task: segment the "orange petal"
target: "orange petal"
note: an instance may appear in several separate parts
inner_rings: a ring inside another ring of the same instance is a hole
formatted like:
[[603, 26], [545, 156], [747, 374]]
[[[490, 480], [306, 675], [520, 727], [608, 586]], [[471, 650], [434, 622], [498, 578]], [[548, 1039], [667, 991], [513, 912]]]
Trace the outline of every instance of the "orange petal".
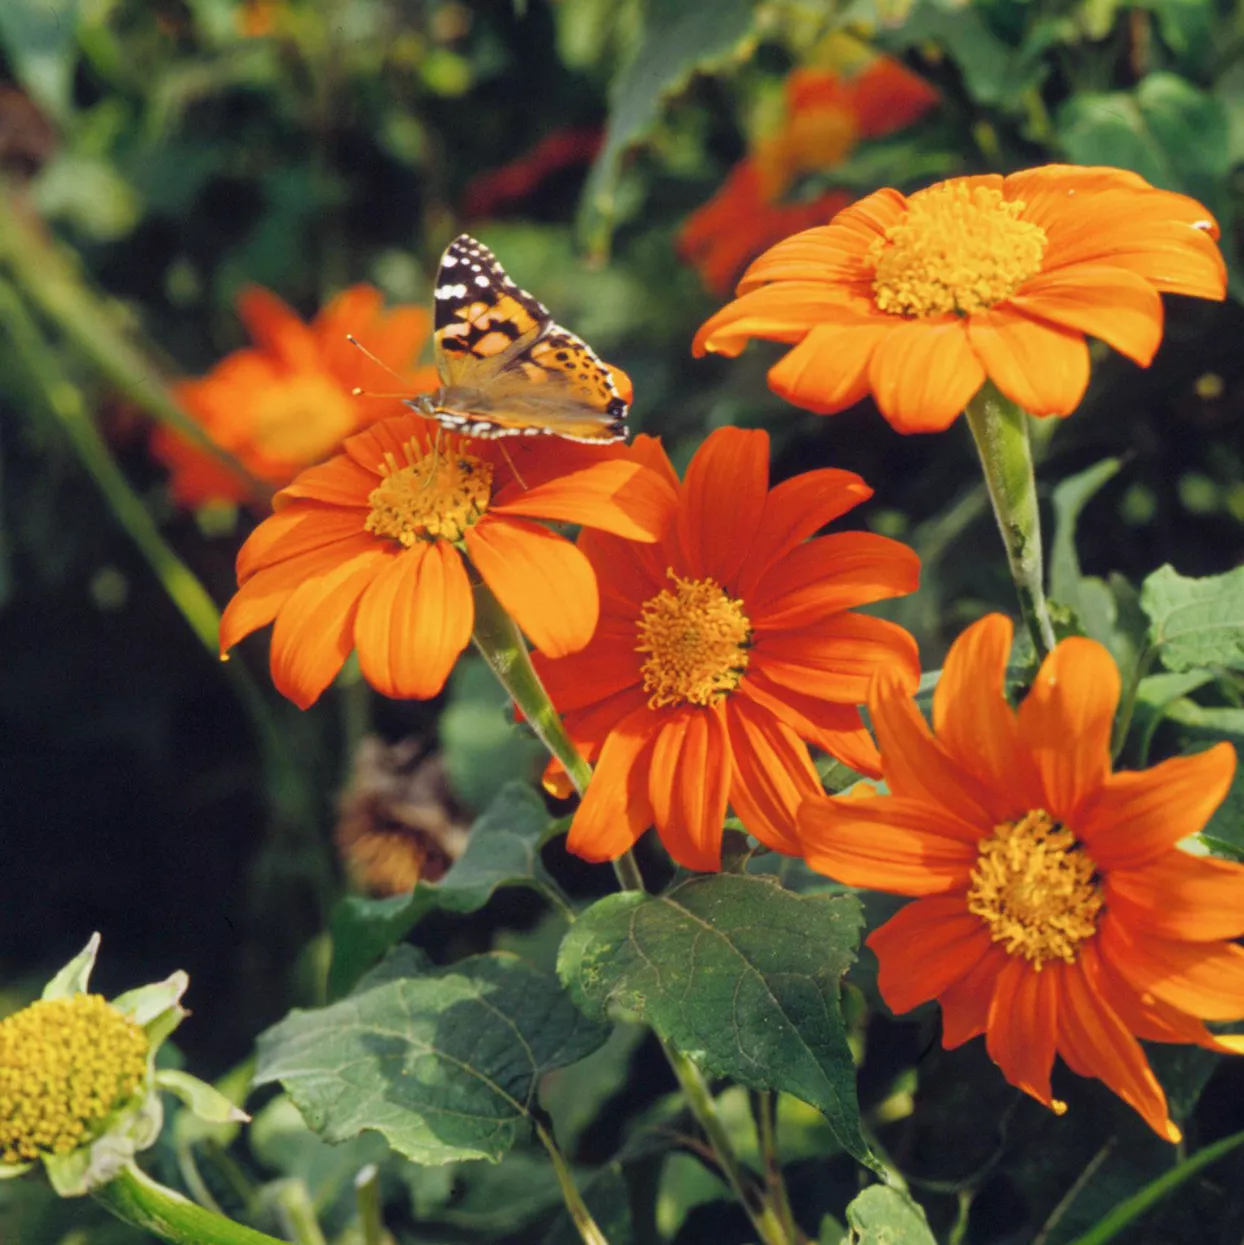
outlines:
[[605, 861], [617, 858], [630, 849], [652, 822], [652, 812], [647, 793], [647, 768], [641, 761], [641, 754], [649, 751], [652, 738], [661, 721], [657, 714], [645, 707], [634, 712], [617, 725], [605, 741], [585, 796], [573, 818], [567, 841], [568, 850], [588, 861]]
[[589, 644], [577, 653], [558, 659], [549, 659], [538, 653], [534, 658], [540, 678], [559, 712], [563, 714], [580, 710], [631, 686], [639, 686], [642, 677], [640, 655], [635, 652], [636, 635], [633, 623], [621, 630], [613, 619], [602, 618]]
[[276, 688], [301, 708], [308, 708], [334, 679], [354, 645], [353, 628], [359, 600], [371, 581], [399, 554], [397, 546], [377, 546], [373, 540], [369, 548], [319, 574], [305, 580], [284, 602], [275, 620], [270, 653], [271, 674]]
[[[884, 796], [846, 799], [817, 798], [807, 800], [798, 811], [798, 839], [810, 867], [846, 885], [911, 896], [940, 895], [965, 890], [979, 855], [975, 845], [980, 833], [938, 808], [917, 800]], [[961, 896], [958, 907], [966, 913]]]
[[286, 600], [305, 582], [331, 572], [337, 566], [377, 548], [375, 538], [369, 535], [356, 535], [327, 546], [312, 548], [253, 573], [233, 597], [222, 614], [220, 626], [220, 646], [222, 655], [247, 635], [273, 620]]
[[1030, 414], [1040, 416], [1067, 415], [1079, 405], [1089, 380], [1089, 353], [1082, 333], [1033, 319], [1008, 303], [970, 316], [966, 324], [971, 347], [990, 378], [1004, 394]]
[[1181, 940], [1202, 942], [1236, 938], [1244, 933], [1244, 865], [1205, 857], [1194, 857], [1175, 848], [1143, 867], [1134, 869], [1111, 868], [1106, 874], [1104, 889], [1107, 906], [1141, 937], [1152, 935]]
[[883, 416], [900, 433], [943, 431], [959, 416], [985, 380], [986, 370], [969, 343], [966, 320], [954, 315], [906, 322], [894, 316], [895, 326], [878, 344], [869, 366], [870, 387]]
[[844, 317], [848, 320], [858, 320], [865, 309], [858, 307], [858, 298], [849, 306], [850, 294], [837, 286], [804, 280], [779, 283], [754, 290], [727, 304], [702, 325], [693, 339], [692, 354], [698, 358], [707, 352], [737, 356], [753, 337], [789, 343], [799, 342], [816, 324]]
[[998, 1065], [1006, 1080], [1061, 1115], [1066, 1105], [1053, 1099], [1050, 1080], [1055, 1055], [1059, 994], [1058, 966], [1048, 966], [1039, 973], [1024, 959], [1012, 956], [998, 974], [987, 1018], [986, 1046], [990, 1058]]
[[995, 825], [1041, 804], [1043, 793], [1032, 759], [1020, 743], [1016, 714], [1004, 695], [1005, 674], [1014, 631], [1010, 619], [994, 613], [968, 627], [952, 644], [933, 696], [933, 725], [938, 740], [958, 765], [980, 779], [980, 794]]
[[1077, 828], [1082, 804], [1096, 794], [1111, 772], [1110, 738], [1114, 714], [1120, 691], [1119, 671], [1107, 650], [1100, 643], [1080, 637], [1071, 637], [1062, 641], [1042, 664], [1032, 688], [1018, 709], [1019, 737], [1031, 753], [1045, 788], [1047, 812]]
[[653, 546], [586, 529], [578, 536], [577, 545], [591, 563], [596, 573], [603, 613], [610, 613], [628, 619], [632, 628], [636, 626], [644, 603], [670, 585], [666, 572], [672, 561], [678, 561], [676, 553], [666, 541]]
[[[338, 376], [348, 378], [349, 386], [362, 383], [354, 378], [361, 369], [357, 360], [379, 370], [379, 365], [373, 363], [347, 340], [347, 334], [352, 335], [396, 371], [402, 362], [381, 349], [372, 330], [383, 308], [383, 296], [379, 290], [365, 283], [358, 283], [343, 290], [322, 307], [309, 328], [315, 340], [321, 366]], [[390, 374], [387, 379], [390, 389], [394, 378]]]
[[564, 716], [564, 726], [579, 750], [589, 762], [598, 754], [604, 741], [612, 730], [633, 713], [647, 706], [647, 695], [640, 687], [630, 687], [614, 693], [578, 711]]
[[1109, 774], [1091, 802], [1079, 812], [1075, 831], [1089, 846], [1094, 858], [1103, 869], [1131, 869], [1162, 858], [1180, 840], [1200, 831], [1224, 799], [1232, 781], [1236, 760], [1233, 746], [1224, 741], [1200, 753], [1174, 757], [1144, 771]]
[[237, 560], [237, 578], [242, 584], [259, 570], [348, 538], [365, 535], [361, 515], [355, 510], [346, 510], [309, 503], [304, 503], [284, 509], [269, 517], [257, 526], [240, 549]]
[[315, 338], [310, 329], [283, 300], [267, 289], [257, 286], [247, 286], [240, 292], [237, 302], [238, 313], [252, 339], [264, 350], [276, 354], [289, 369], [296, 371], [318, 371], [323, 369]]
[[904, 629], [883, 619], [855, 613], [841, 613], [794, 631], [760, 633], [751, 652], [752, 668], [762, 672], [775, 683], [845, 705], [858, 705], [865, 702], [872, 677], [880, 668], [894, 671], [901, 675], [903, 684], [914, 690], [919, 674], [919, 658], [915, 641]]
[[470, 641], [474, 618], [473, 597], [461, 557], [449, 542], [439, 540], [430, 544], [422, 542], [398, 555], [370, 584], [360, 602], [353, 630], [361, 671], [370, 685], [387, 697], [426, 699], [439, 694], [460, 653]]
[[880, 966], [877, 987], [891, 1011], [900, 1014], [934, 998], [975, 969], [990, 948], [990, 940], [980, 921], [966, 912], [961, 897], [941, 896], [914, 900], [868, 937], [867, 944], [877, 955]]
[[726, 723], [734, 766], [729, 796], [732, 807], [748, 832], [774, 850], [796, 855], [803, 853], [795, 828], [798, 810], [804, 799], [822, 794], [822, 787], [807, 750], [794, 731], [764, 709], [740, 696], [731, 696], [726, 703]]
[[731, 776], [730, 749], [720, 711], [715, 708], [687, 708], [667, 714], [654, 743], [648, 779], [648, 791], [654, 822], [665, 847], [675, 862], [685, 868], [708, 872], [720, 869], [722, 833]]
[[304, 470], [274, 497], [274, 508], [279, 509], [293, 500], [303, 499], [364, 511], [368, 508], [370, 493], [376, 488], [378, 481], [377, 474], [364, 469], [345, 455], [338, 455], [326, 462]]
[[915, 591], [919, 583], [920, 560], [912, 549], [892, 539], [871, 533], [845, 532], [817, 538], [798, 547], [774, 567], [757, 583], [747, 602], [748, 615], [756, 631], [797, 628], [846, 609]]
[[873, 490], [855, 473], [833, 468], [824, 468], [799, 474], [779, 483], [768, 493], [752, 546], [752, 554], [737, 580], [737, 590], [741, 596], [749, 598], [756, 584], [767, 570], [821, 528], [873, 495]]
[[584, 554], [563, 537], [530, 520], [487, 516], [466, 531], [465, 540], [468, 556], [505, 610], [514, 618], [535, 647], [550, 657], [562, 657], [581, 649], [590, 641], [598, 619], [599, 603], [595, 575]]
[[814, 745], [859, 773], [879, 778], [881, 774], [880, 757], [871, 736], [865, 728], [857, 707], [838, 704], [813, 696], [805, 695], [772, 682], [760, 670], [752, 669], [738, 687], [738, 694], [760, 705], [793, 730], [798, 737]]
[[1081, 1075], [1098, 1078], [1136, 1110], [1158, 1134], [1174, 1144], [1181, 1139], [1180, 1131], [1169, 1118], [1164, 1092], [1149, 1066], [1140, 1045], [1100, 996], [1091, 990], [1083, 972], [1077, 964], [1061, 971], [1058, 1049], [1070, 1068]]
[[791, 403], [818, 414], [833, 414], [846, 409], [863, 399], [870, 392], [870, 368], [876, 352], [896, 326], [891, 318], [879, 316], [862, 317], [851, 310], [834, 316], [827, 312], [799, 343], [768, 371], [768, 383], [774, 393]]
[[713, 431], [698, 449], [687, 469], [675, 527], [688, 569], [697, 577], [709, 576], [725, 587], [745, 561], [764, 507], [769, 475], [769, 440], [767, 432], [729, 427]]
[[672, 520], [677, 504], [676, 492], [659, 476], [634, 462], [615, 458], [525, 489], [509, 488], [490, 505], [490, 513], [532, 517], [587, 526], [635, 541], [652, 541], [661, 536]]
[[1107, 912], [1099, 927], [1100, 952], [1137, 991], [1149, 994], [1177, 1009], [1206, 1020], [1234, 1020], [1244, 1017], [1244, 949], [1233, 943], [1186, 942], [1150, 936], [1134, 930], [1113, 913]]
[[1000, 947], [994, 944], [968, 973], [944, 989], [938, 999], [942, 1012], [942, 1046], [947, 1049], [953, 1049], [969, 1040], [986, 1032], [991, 1002], [1001, 969], [1012, 960]]
[[1021, 290], [1006, 303], [1030, 317], [1098, 338], [1142, 366], [1148, 366], [1161, 340], [1163, 323], [1162, 301], [1152, 285], [1139, 275], [1117, 266], [1080, 264], [1038, 274], [1023, 283]]
[[865, 68], [849, 85], [861, 138], [878, 138], [911, 125], [937, 104], [940, 98], [936, 89], [891, 57], [881, 56]]
[[[408, 411], [402, 415], [378, 421], [343, 441], [342, 449], [350, 461], [365, 471], [370, 478], [369, 490], [375, 487], [388, 458], [392, 457], [400, 464], [406, 463], [406, 446], [413, 440], [422, 454], [431, 447], [435, 434], [429, 421]], [[464, 443], [460, 438], [446, 437], [442, 453], [454, 454]]]

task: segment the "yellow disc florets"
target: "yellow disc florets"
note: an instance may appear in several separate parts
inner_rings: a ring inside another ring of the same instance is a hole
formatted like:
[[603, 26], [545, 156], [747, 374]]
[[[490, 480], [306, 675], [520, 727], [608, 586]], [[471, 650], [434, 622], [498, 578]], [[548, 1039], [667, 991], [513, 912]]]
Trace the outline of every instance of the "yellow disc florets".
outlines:
[[685, 704], [709, 705], [737, 687], [748, 667], [751, 638], [750, 625], [741, 601], [730, 598], [712, 577], [696, 580], [679, 578], [671, 570], [666, 573], [675, 585], [674, 591], [664, 590], [644, 603], [638, 626], [637, 651], [649, 654], [642, 667], [644, 691], [648, 692], [650, 707]]
[[0, 1163], [18, 1163], [70, 1152], [91, 1139], [102, 1120], [136, 1093], [145, 1075], [148, 1041], [143, 1030], [97, 995], [77, 994], [64, 998], [38, 1001], [0, 1022]]
[[1000, 942], [1008, 953], [1024, 957], [1038, 970], [1049, 960], [1076, 961], [1080, 944], [1096, 933], [1097, 921], [1104, 904], [1096, 865], [1071, 831], [1038, 809], [1013, 822], [1000, 825], [979, 844], [979, 858], [972, 872], [967, 898], [968, 910], [983, 920], [995, 942]]
[[384, 479], [369, 495], [371, 510], [365, 524], [366, 530], [392, 539], [409, 548], [418, 540], [459, 540], [486, 510], [491, 499], [493, 468], [490, 463], [451, 447], [426, 450], [414, 438], [405, 445], [405, 463], [388, 453], [380, 469]]
[[999, 190], [949, 181], [911, 195], [903, 218], [872, 243], [867, 257], [874, 267], [873, 292], [875, 305], [881, 311], [910, 319], [954, 313], [967, 315], [984, 310], [1012, 295], [1022, 283], [1040, 271], [1048, 240], [1043, 228], [1021, 218], [1026, 205], [1021, 201], [1006, 201]]

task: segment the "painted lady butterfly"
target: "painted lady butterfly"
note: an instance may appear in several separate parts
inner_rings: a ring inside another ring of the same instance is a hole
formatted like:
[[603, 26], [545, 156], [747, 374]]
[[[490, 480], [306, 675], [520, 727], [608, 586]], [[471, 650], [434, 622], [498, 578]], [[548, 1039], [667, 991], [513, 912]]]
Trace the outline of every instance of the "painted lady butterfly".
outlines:
[[624, 440], [628, 407], [610, 370], [584, 341], [555, 323], [543, 305], [513, 282], [488, 248], [464, 233], [450, 244], [442, 259], [435, 290], [435, 357], [443, 388], [407, 402], [412, 409], [467, 437], [551, 434], [578, 441], [605, 443]]

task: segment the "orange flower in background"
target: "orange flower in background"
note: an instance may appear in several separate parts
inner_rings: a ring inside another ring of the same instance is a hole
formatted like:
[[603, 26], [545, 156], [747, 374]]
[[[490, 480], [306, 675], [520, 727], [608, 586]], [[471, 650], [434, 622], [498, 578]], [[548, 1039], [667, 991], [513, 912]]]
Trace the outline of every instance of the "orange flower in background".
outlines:
[[598, 127], [565, 127], [545, 136], [530, 151], [498, 168], [478, 174], [467, 183], [462, 195], [462, 215], [468, 219], [488, 217], [520, 204], [534, 194], [545, 181], [556, 174], [588, 166], [599, 152], [604, 132]]
[[1056, 1052], [1077, 1074], [1101, 1079], [1168, 1141], [1181, 1139], [1137, 1038], [1244, 1053], [1244, 1037], [1215, 1037], [1201, 1021], [1244, 1018], [1244, 949], [1228, 941], [1244, 933], [1244, 866], [1184, 853], [1176, 844], [1200, 830], [1228, 791], [1235, 765], [1234, 750], [1224, 742], [1196, 755], [1176, 757], [1145, 771], [1112, 773], [1110, 738], [1120, 687], [1118, 671], [1104, 646], [1083, 638], [1066, 639], [1049, 655], [1018, 711], [1005, 700], [1004, 679], [1013, 630], [1009, 619], [994, 614], [967, 629], [952, 646], [934, 696], [932, 734], [903, 683], [882, 671], [868, 698], [890, 796], [809, 800], [799, 815], [799, 834], [810, 866], [846, 884], [916, 897], [868, 939], [880, 962], [879, 989], [895, 1013], [937, 998], [943, 1010], [943, 1044], [950, 1049], [983, 1032], [989, 1054], [1009, 1081], [1061, 1115], [1066, 1106], [1052, 1097], [1050, 1078]]
[[623, 457], [620, 448], [586, 446], [551, 437], [472, 441], [445, 433], [409, 412], [357, 433], [327, 462], [304, 471], [274, 499], [276, 513], [258, 526], [238, 553], [239, 589], [224, 612], [219, 633], [222, 654], [255, 629], [275, 620], [269, 663], [276, 688], [304, 709], [314, 702], [355, 649], [363, 676], [378, 691], [390, 697], [425, 698], [437, 695], [471, 636], [475, 609], [464, 556], [537, 648], [558, 656], [585, 646], [596, 625], [600, 601], [593, 569], [579, 549], [539, 520], [594, 526], [642, 542], [658, 535], [671, 507], [672, 489], [660, 476]]
[[554, 660], [537, 655], [536, 667], [573, 740], [597, 767], [569, 832], [568, 848], [588, 860], [616, 859], [653, 823], [674, 860], [691, 869], [719, 868], [723, 821], [729, 804], [751, 834], [775, 849], [800, 854], [792, 826], [801, 799], [822, 789], [805, 744], [810, 742], [862, 772], [877, 773], [877, 754], [858, 712], [873, 672], [885, 668], [904, 686], [915, 688], [920, 673], [916, 644], [907, 632], [886, 620], [851, 612], [858, 605], [914, 591], [920, 564], [911, 549], [882, 536], [857, 531], [807, 538], [870, 496], [872, 490], [854, 473], [833, 469], [814, 470], [770, 488], [768, 434], [725, 427], [711, 434], [694, 456], [681, 486], [659, 442], [640, 437], [630, 452], [677, 489], [667, 534], [653, 546], [588, 532], [579, 541], [601, 585], [601, 618], [593, 641], [577, 655]]
[[[329, 456], [351, 432], [403, 410], [401, 399], [353, 396], [353, 388], [392, 393], [399, 381], [345, 339], [349, 333], [397, 372], [413, 394], [433, 389], [439, 384], [435, 368], [414, 366], [432, 328], [429, 315], [422, 307], [400, 306], [385, 310], [381, 293], [367, 285], [355, 285], [331, 300], [308, 326], [279, 298], [263, 288], [250, 287], [239, 296], [238, 313], [256, 345], [227, 355], [206, 377], [177, 383], [173, 392], [183, 407], [220, 446], [234, 455], [256, 477], [280, 488], [300, 470]], [[152, 451], [172, 472], [170, 486], [177, 500], [187, 506], [249, 499], [245, 483], [199, 447], [163, 425], [152, 433]]]
[[1067, 415], [1079, 404], [1090, 374], [1086, 334], [1099, 338], [1143, 366], [1150, 362], [1162, 338], [1163, 314], [1160, 291], [1221, 300], [1225, 295], [1225, 266], [1216, 244], [1218, 226], [1204, 207], [1188, 197], [1154, 188], [1136, 174], [1116, 169], [1051, 165], [1002, 177], [994, 174], [948, 180], [906, 197], [893, 189], [880, 190], [843, 211], [830, 223], [779, 242], [750, 267], [739, 286], [740, 296], [711, 317], [696, 334], [692, 352], [738, 355], [753, 336], [779, 341], [795, 347], [769, 372], [769, 384], [781, 397], [820, 414], [840, 411], [871, 393], [885, 418], [900, 432], [937, 431], [949, 426], [988, 378], [1016, 404], [1035, 415]]
[[845, 160], [860, 140], [880, 137], [913, 123], [938, 101], [933, 88], [889, 57], [875, 57], [861, 71], [849, 76], [835, 69], [806, 67], [792, 71], [785, 83], [786, 118], [774, 133], [755, 142], [750, 156], [737, 164], [716, 195], [687, 219], [677, 241], [680, 256], [697, 268], [706, 286], [715, 293], [725, 294], [748, 262], [778, 240], [820, 224], [848, 206], [854, 195], [834, 189], [807, 201], [782, 202], [782, 196], [801, 175], [830, 171]]

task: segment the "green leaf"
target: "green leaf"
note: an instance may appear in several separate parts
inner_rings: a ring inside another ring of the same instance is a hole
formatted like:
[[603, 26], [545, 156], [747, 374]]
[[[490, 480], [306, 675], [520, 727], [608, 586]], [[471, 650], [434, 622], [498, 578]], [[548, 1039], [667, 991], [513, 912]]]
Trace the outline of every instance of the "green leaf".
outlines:
[[0, 39], [6, 60], [25, 89], [38, 103], [61, 122], [67, 121], [72, 111], [71, 96], [76, 57], [74, 51], [79, 12], [79, 0], [5, 0], [0, 6]]
[[541, 799], [530, 787], [516, 783], [506, 784], [485, 813], [475, 820], [464, 852], [438, 884], [420, 883], [410, 895], [376, 900], [351, 895], [336, 905], [329, 920], [333, 951], [328, 984], [330, 998], [340, 997], [396, 942], [405, 936], [425, 914], [435, 909], [464, 914], [481, 910], [500, 887], [520, 885], [536, 890], [561, 910], [571, 912], [571, 906], [541, 861], [538, 849], [556, 828]]
[[936, 1240], [929, 1228], [923, 1209], [906, 1194], [888, 1186], [874, 1185], [864, 1190], [846, 1207], [846, 1216], [851, 1232], [849, 1239], [853, 1245], [936, 1245]]
[[394, 1150], [419, 1163], [434, 1164], [478, 1157], [498, 1161], [513, 1144], [533, 1108], [542, 1075], [583, 1058], [604, 1043], [609, 1028], [583, 1017], [554, 979], [511, 956], [492, 954], [472, 957], [452, 966], [391, 980], [317, 1011], [295, 1011], [259, 1038], [256, 1084], [280, 1081], [315, 1132], [331, 1143], [349, 1139], [368, 1129], [383, 1134]]
[[85, 993], [88, 988], [89, 978], [94, 966], [101, 940], [101, 935], [97, 932], [92, 934], [84, 949], [59, 971], [55, 975], [44, 987], [41, 996], [43, 1000], [64, 998], [79, 993]]
[[633, 56], [614, 81], [610, 94], [610, 109], [603, 146], [586, 181], [580, 218], [580, 228], [590, 250], [599, 253], [606, 249], [613, 221], [618, 177], [623, 155], [654, 129], [668, 100], [685, 89], [695, 74], [717, 72], [744, 59], [753, 49], [758, 4], [751, 0], [649, 0], [641, 38]]
[[[1178, 700], [1167, 707], [1167, 717], [1176, 727], [1181, 745], [1185, 750], [1194, 752], [1225, 739], [1233, 744], [1238, 756], [1244, 749], [1244, 709], [1228, 707], [1202, 707], [1189, 700]], [[1203, 838], [1215, 851], [1224, 852], [1237, 860], [1244, 859], [1244, 767], [1237, 766], [1231, 785], [1225, 798], [1202, 831]]]
[[839, 1009], [839, 981], [853, 960], [861, 922], [861, 909], [854, 896], [798, 896], [763, 878], [718, 875], [684, 880], [659, 897], [630, 892], [607, 897], [581, 915], [564, 940], [557, 969], [578, 1003], [593, 1017], [603, 1018], [613, 1006], [636, 1013], [679, 1050], [693, 1057], [710, 1074], [731, 1077], [747, 1087], [785, 1091], [821, 1109], [842, 1146], [863, 1162], [872, 1161], [860, 1131], [854, 1068]]
[[1227, 118], [1219, 101], [1174, 74], [1160, 72], [1147, 75], [1134, 90], [1103, 93], [1083, 92], [1073, 95], [1056, 116], [1056, 129], [1067, 156], [1075, 163], [1090, 165], [1106, 164], [1133, 170], [1157, 186], [1190, 194], [1216, 210], [1230, 165]]
[[1150, 620], [1150, 644], [1160, 649], [1161, 660], [1168, 670], [1178, 672], [1220, 666], [1244, 670], [1244, 566], [1222, 575], [1198, 579], [1182, 577], [1168, 564], [1146, 577], [1141, 594], [1141, 607]]

